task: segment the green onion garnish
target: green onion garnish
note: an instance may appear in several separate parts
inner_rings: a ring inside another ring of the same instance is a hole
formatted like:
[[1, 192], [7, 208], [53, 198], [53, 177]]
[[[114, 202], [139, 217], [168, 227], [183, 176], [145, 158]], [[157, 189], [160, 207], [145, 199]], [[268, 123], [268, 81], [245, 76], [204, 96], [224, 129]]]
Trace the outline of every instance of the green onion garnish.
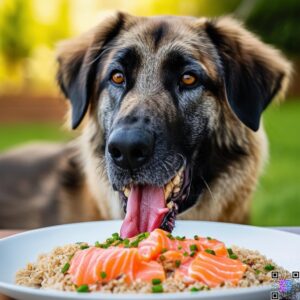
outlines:
[[189, 290], [192, 292], [196, 292], [200, 291], [200, 289], [195, 287], [193, 287]]
[[190, 253], [190, 257], [194, 257], [196, 253], [197, 252], [193, 251]]
[[175, 264], [176, 268], [179, 268], [181, 264], [181, 261], [179, 260], [175, 260]]
[[178, 248], [178, 250], [181, 250], [182, 248], [183, 247], [179, 245]]
[[61, 271], [64, 275], [67, 271], [68, 271], [70, 267], [70, 263], [66, 263], [63, 267]]
[[85, 284], [80, 286], [76, 289], [77, 291], [77, 292], [81, 293], [85, 293], [89, 292], [89, 288], [88, 285]]
[[237, 259], [239, 257], [235, 254], [232, 254], [228, 256], [232, 259]]
[[269, 264], [268, 264], [263, 268], [267, 271], [271, 271], [275, 269], [275, 267], [273, 265]]
[[176, 238], [176, 240], [183, 241], [187, 238], [184, 236], [181, 237], [179, 236], [174, 237]]
[[228, 251], [229, 256], [233, 254], [234, 254], [232, 249], [231, 248], [227, 248], [227, 253]]
[[152, 284], [155, 285], [161, 284], [161, 279], [155, 278], [153, 279], [152, 280]]
[[199, 236], [198, 235], [194, 235], [194, 239], [197, 240], [199, 240]]
[[195, 244], [191, 244], [193, 245], [189, 245], [191, 246], [189, 247], [191, 251], [197, 251], [198, 249], [197, 245]]
[[171, 235], [173, 234], [167, 234], [167, 237], [172, 240], [176, 239]]
[[119, 240], [120, 238], [119, 233], [115, 232], [117, 233], [113, 233], [112, 236], [115, 240]]
[[80, 248], [82, 250], [89, 248], [89, 246], [87, 245], [81, 245]]
[[160, 284], [156, 285], [153, 285], [152, 288], [152, 293], [162, 293], [163, 291], [163, 286]]
[[106, 272], [101, 272], [100, 275], [101, 278], [104, 279], [108, 276], [107, 275]]
[[164, 253], [168, 251], [168, 249], [167, 248], [163, 248], [161, 251], [161, 253]]
[[208, 254], [216, 255], [214, 250], [209, 249], [205, 249], [205, 252], [210, 253]]
[[207, 238], [208, 240], [212, 240], [212, 238], [208, 236]]
[[162, 255], [161, 254], [159, 258], [161, 261], [165, 261], [166, 259], [166, 258], [163, 254]]

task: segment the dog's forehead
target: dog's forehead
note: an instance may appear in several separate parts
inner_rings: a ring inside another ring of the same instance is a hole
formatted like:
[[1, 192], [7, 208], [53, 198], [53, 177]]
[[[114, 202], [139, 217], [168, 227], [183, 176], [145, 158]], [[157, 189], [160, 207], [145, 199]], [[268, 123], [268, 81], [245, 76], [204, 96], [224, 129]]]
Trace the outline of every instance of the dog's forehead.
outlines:
[[159, 17], [139, 18], [135, 25], [124, 31], [118, 41], [118, 48], [135, 48], [139, 53], [145, 62], [151, 63], [152, 60], [158, 66], [160, 62], [167, 58], [171, 51], [178, 50], [198, 60], [212, 76], [216, 78], [217, 69], [215, 63], [215, 57], [216, 55], [214, 47], [204, 31], [203, 26], [205, 19], [199, 19], [192, 17], [170, 16], [157, 16]]

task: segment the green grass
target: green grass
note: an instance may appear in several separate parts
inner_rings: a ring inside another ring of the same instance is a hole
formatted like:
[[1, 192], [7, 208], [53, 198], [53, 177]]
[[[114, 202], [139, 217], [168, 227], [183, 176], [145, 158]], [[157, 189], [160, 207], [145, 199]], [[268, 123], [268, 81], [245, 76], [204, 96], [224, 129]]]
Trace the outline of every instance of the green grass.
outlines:
[[14, 124], [0, 125], [0, 151], [28, 142], [35, 141], [63, 141], [69, 139], [71, 135], [67, 132], [61, 129], [61, 125], [53, 123], [45, 124], [38, 124], [34, 123], [30, 124]]
[[[251, 224], [269, 226], [300, 225], [300, 100], [287, 102], [279, 106], [269, 107], [264, 115], [264, 122], [270, 143], [270, 160], [261, 179], [253, 200], [251, 220]], [[55, 124], [20, 124], [16, 125], [0, 125], [0, 151], [22, 143], [34, 140], [46, 140], [61, 141], [66, 140], [72, 136], [61, 130], [59, 125]]]
[[269, 108], [264, 115], [264, 123], [269, 138], [270, 148], [270, 160], [261, 179], [253, 201], [251, 223], [256, 225], [279, 226], [300, 226], [300, 102], [298, 98], [298, 101], [290, 101], [285, 103], [280, 106], [274, 106]]

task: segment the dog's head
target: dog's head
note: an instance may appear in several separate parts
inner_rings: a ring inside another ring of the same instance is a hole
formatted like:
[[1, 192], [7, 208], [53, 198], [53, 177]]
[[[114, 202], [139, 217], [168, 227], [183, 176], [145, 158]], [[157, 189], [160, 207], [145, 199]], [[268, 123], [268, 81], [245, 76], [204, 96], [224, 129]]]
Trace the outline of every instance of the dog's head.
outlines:
[[274, 97], [285, 89], [291, 68], [287, 61], [274, 49], [264, 44], [235, 21], [225, 18], [212, 20], [186, 17], [160, 17], [144, 18], [118, 13], [102, 21], [98, 27], [83, 36], [62, 44], [58, 57], [59, 64], [58, 81], [62, 90], [72, 105], [72, 127], [77, 128], [89, 108], [90, 118], [97, 123], [103, 144], [98, 147], [98, 155], [105, 157], [105, 165], [109, 179], [114, 189], [120, 192], [126, 213], [121, 232], [123, 236], [130, 236], [159, 227], [172, 231], [176, 214], [184, 211], [194, 205], [203, 189], [203, 181], [210, 181], [223, 169], [229, 159], [238, 159], [242, 155], [248, 155], [246, 142], [239, 134], [258, 130], [261, 114]]

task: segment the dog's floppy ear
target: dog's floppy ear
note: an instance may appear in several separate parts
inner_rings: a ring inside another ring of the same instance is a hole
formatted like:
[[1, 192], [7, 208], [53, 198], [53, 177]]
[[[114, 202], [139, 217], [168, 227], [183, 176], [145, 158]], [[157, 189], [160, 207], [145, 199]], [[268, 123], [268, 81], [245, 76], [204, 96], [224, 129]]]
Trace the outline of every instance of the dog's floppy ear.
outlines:
[[59, 64], [57, 75], [57, 80], [60, 87], [65, 96], [71, 101], [72, 109], [72, 128], [75, 129], [80, 123], [86, 113], [93, 90], [93, 86], [96, 76], [97, 67], [101, 54], [104, 50], [106, 45], [118, 35], [122, 29], [129, 15], [119, 12], [106, 18], [95, 28], [88, 32], [74, 39], [61, 42], [58, 48], [57, 60]]
[[231, 108], [238, 118], [248, 127], [255, 131], [259, 129], [260, 115], [274, 97], [285, 92], [288, 84], [291, 71], [291, 65], [279, 52], [270, 46], [263, 43], [255, 36], [248, 31], [238, 22], [228, 17], [224, 17], [205, 21], [205, 28], [207, 33], [217, 50], [220, 57], [225, 95]]

